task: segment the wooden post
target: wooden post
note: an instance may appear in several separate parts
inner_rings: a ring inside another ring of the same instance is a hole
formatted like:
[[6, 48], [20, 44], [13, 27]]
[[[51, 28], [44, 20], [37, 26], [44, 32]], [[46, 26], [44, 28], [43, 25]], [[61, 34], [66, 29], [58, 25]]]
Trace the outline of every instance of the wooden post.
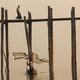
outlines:
[[50, 76], [50, 80], [54, 80], [53, 65], [53, 53], [54, 55], [53, 48], [53, 28], [52, 15], [52, 7], [51, 9], [48, 5], [48, 38], [49, 50], [49, 66]]
[[1, 8], [1, 79], [4, 80], [3, 73], [3, 47], [4, 35], [4, 8]]
[[[32, 23], [30, 22], [28, 23], [29, 27], [29, 39], [31, 51], [32, 51]], [[31, 20], [31, 14], [32, 13], [28, 12], [28, 19]]]
[[[24, 15], [24, 19], [25, 27], [26, 37], [28, 49], [28, 55], [32, 54], [31, 53], [31, 50], [29, 38], [29, 33], [27, 29], [27, 25], [26, 18]], [[31, 71], [31, 67], [30, 65], [30, 69]], [[29, 61], [29, 63], [30, 63], [30, 62]]]
[[27, 44], [29, 53], [30, 55], [31, 51], [29, 39], [29, 33], [27, 29], [27, 25], [26, 18], [24, 15], [24, 19], [25, 27], [26, 36]]
[[[50, 67], [51, 61], [51, 57], [50, 59], [51, 55], [50, 53], [52, 53], [50, 51], [50, 46], [51, 48], [50, 43], [50, 26], [49, 28], [50, 24], [50, 18], [49, 20], [50, 16], [50, 6], [48, 6], [48, 44], [49, 56], [49, 68], [50, 78], [51, 78], [51, 71], [50, 73], [51, 69]], [[51, 79], [50, 79], [50, 80], [51, 80]]]
[[[53, 63], [54, 55], [54, 49], [53, 44], [54, 46], [53, 39], [53, 21], [51, 20], [51, 74], [52, 80], [54, 80], [54, 75], [53, 64], [54, 62]], [[53, 12], [52, 14], [53, 10], [51, 7], [51, 19], [52, 19], [52, 16]]]
[[76, 67], [77, 69], [76, 64], [77, 64], [76, 61], [76, 33], [75, 20], [75, 9], [76, 8], [72, 7], [71, 14], [71, 29], [72, 41], [72, 80], [77, 80], [77, 70]]
[[[32, 22], [31, 21], [28, 23], [29, 33], [29, 40], [31, 52], [32, 52]], [[28, 20], [31, 20], [31, 13], [28, 11]], [[30, 59], [29, 61], [29, 65], [31, 63]], [[29, 56], [31, 54], [30, 52]], [[31, 70], [31, 67], [30, 68]]]
[[7, 20], [8, 20], [7, 10], [5, 10], [5, 18], [6, 22], [5, 25], [6, 37], [6, 61], [7, 73], [7, 80], [9, 80], [9, 47], [8, 34], [8, 24]]

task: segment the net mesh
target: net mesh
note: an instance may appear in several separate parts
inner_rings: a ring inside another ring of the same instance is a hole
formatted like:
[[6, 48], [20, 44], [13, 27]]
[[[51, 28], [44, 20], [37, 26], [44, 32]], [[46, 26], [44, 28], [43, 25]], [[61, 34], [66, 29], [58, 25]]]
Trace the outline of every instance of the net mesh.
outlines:
[[[30, 56], [25, 53], [19, 52], [15, 52], [13, 53], [14, 59], [25, 59], [29, 57]], [[48, 60], [44, 58], [42, 59], [40, 59], [38, 55], [36, 53], [32, 53], [34, 54], [34, 60], [33, 60], [35, 63], [40, 64], [44, 62], [50, 62]], [[27, 60], [29, 60], [28, 58]]]

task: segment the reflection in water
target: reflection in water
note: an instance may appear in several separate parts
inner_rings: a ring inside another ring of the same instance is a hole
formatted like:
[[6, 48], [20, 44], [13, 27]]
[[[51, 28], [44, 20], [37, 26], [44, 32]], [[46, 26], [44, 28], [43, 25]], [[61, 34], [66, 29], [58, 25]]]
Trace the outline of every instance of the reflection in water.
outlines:
[[37, 74], [26, 74], [27, 80], [37, 80]]
[[3, 72], [1, 72], [1, 80], [4, 80]]
[[[9, 70], [6, 68], [8, 67], [5, 68], [6, 80], [10, 80], [9, 77]], [[1, 72], [1, 80], [5, 80], [4, 77], [3, 72]]]

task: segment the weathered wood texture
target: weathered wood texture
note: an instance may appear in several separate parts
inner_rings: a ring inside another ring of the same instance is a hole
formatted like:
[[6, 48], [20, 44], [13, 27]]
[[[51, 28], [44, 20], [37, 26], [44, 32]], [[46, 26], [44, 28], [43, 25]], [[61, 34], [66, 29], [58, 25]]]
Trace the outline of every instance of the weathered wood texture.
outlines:
[[[9, 47], [8, 34], [8, 21], [7, 23], [6, 21], [5, 27], [5, 31], [6, 35], [5, 33], [6, 37], [6, 62], [7, 74], [7, 80], [9, 80]], [[7, 21], [8, 19], [8, 14], [6, 9], [5, 11], [5, 20]]]
[[4, 8], [1, 8], [1, 79], [4, 80], [3, 73], [3, 48], [4, 36]]
[[[32, 51], [32, 22], [29, 22], [28, 24], [29, 28], [28, 26], [29, 30], [29, 39], [31, 51]], [[28, 19], [31, 20], [32, 18], [31, 19], [31, 14], [32, 13], [28, 12]]]
[[48, 39], [49, 51], [49, 66], [50, 76], [50, 80], [54, 80], [54, 73], [53, 70], [54, 72], [53, 67], [53, 56], [54, 58], [53, 54], [54, 56], [53, 47], [53, 28], [52, 15], [52, 8], [48, 7]]
[[76, 8], [72, 7], [71, 14], [71, 29], [72, 41], [72, 80], [77, 80], [77, 70], [76, 63], [77, 65], [76, 60], [76, 32], [75, 19], [75, 9]]

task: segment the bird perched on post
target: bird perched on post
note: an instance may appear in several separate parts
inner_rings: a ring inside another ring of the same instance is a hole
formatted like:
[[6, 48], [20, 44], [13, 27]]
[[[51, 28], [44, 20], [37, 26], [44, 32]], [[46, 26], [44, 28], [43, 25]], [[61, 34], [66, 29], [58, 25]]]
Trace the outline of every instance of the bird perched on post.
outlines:
[[22, 19], [20, 9], [20, 5], [18, 5], [17, 11], [17, 15], [16, 19], [20, 19], [18, 20]]

